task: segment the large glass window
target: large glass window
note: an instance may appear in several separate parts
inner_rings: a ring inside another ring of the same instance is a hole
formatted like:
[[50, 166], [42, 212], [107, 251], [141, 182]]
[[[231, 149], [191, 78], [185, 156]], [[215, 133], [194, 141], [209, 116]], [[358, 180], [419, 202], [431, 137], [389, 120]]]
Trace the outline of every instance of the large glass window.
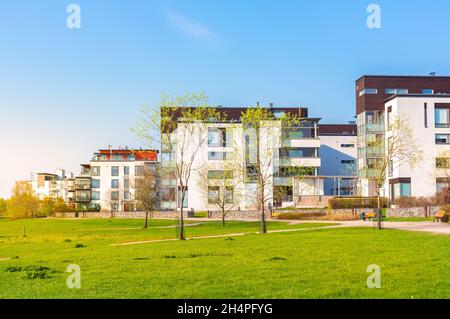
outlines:
[[119, 176], [119, 166], [112, 166], [111, 169], [111, 176]]
[[279, 154], [280, 158], [284, 157], [285, 158], [295, 158], [312, 157], [317, 157], [316, 148], [280, 148], [280, 152]]
[[225, 189], [225, 202], [228, 203], [233, 203], [234, 201], [234, 188], [230, 186], [227, 186]]
[[436, 181], [436, 193], [440, 193], [446, 190], [450, 187], [450, 179], [448, 178], [437, 178]]
[[92, 179], [91, 186], [93, 188], [100, 188], [100, 180], [98, 179]]
[[100, 200], [100, 192], [98, 191], [92, 191], [91, 194], [91, 199], [94, 200]]
[[124, 166], [124, 175], [129, 175], [129, 166]]
[[135, 166], [135, 175], [138, 176], [143, 176], [144, 174], [144, 166], [142, 165], [139, 165]]
[[396, 180], [390, 181], [391, 187], [391, 199], [395, 200], [401, 197], [410, 197], [411, 195], [411, 182], [410, 178], [404, 178]]
[[233, 177], [233, 171], [231, 170], [208, 170], [207, 175], [209, 179], [232, 179]]
[[161, 196], [161, 200], [167, 202], [171, 202], [175, 201], [176, 188], [162, 188], [160, 191]]
[[225, 128], [209, 128], [208, 131], [208, 146], [215, 147], [220, 147], [225, 146], [226, 140], [226, 132]]
[[119, 186], [119, 180], [117, 179], [112, 179], [111, 182], [111, 188], [118, 188]]
[[437, 157], [436, 160], [436, 168], [442, 168], [446, 169], [450, 168], [450, 158], [448, 157]]
[[366, 88], [364, 89], [359, 92], [359, 96], [361, 96], [365, 94], [377, 94], [378, 92], [378, 90], [374, 88]]
[[219, 199], [220, 191], [220, 187], [218, 186], [208, 186], [208, 203], [217, 203]]
[[450, 134], [436, 134], [435, 137], [435, 143], [438, 144], [450, 144]]
[[439, 128], [440, 127], [449, 127], [449, 109], [447, 108], [435, 108], [435, 127]]
[[[185, 195], [183, 203], [183, 208], [187, 208], [188, 206], [188, 189], [185, 190]], [[179, 189], [178, 192], [178, 207], [181, 208], [182, 194], [181, 189]]]

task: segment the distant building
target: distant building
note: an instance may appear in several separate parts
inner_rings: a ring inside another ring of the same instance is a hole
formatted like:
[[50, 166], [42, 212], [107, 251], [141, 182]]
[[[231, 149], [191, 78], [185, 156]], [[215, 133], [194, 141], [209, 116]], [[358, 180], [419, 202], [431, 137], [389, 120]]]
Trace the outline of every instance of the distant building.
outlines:
[[324, 195], [331, 196], [347, 196], [356, 195], [357, 189], [356, 167], [357, 149], [357, 125], [353, 124], [320, 124], [319, 129], [321, 165], [319, 169], [319, 174], [324, 180]]
[[32, 180], [30, 182], [32, 186], [32, 190], [41, 201], [43, 198], [47, 197], [55, 199], [57, 198], [61, 198], [65, 201], [68, 201], [68, 189], [67, 184], [68, 178], [64, 169], [59, 169], [54, 173], [37, 173], [33, 174]]
[[89, 164], [82, 165], [82, 173], [76, 177], [76, 199], [78, 207], [94, 206], [100, 205], [102, 210], [127, 211], [131, 211], [136, 209], [135, 192], [135, 186], [136, 180], [143, 177], [146, 172], [152, 172], [155, 176], [156, 181], [156, 172], [158, 156], [158, 150], [102, 149], [95, 153]]

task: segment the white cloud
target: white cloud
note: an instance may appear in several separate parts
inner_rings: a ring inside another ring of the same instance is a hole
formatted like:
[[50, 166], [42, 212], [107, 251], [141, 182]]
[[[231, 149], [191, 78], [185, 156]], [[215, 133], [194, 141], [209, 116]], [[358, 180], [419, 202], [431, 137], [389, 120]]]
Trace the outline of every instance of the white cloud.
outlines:
[[198, 38], [211, 41], [217, 41], [219, 37], [216, 33], [211, 30], [206, 26], [189, 18], [182, 14], [172, 11], [168, 11], [170, 12], [166, 12], [166, 18], [170, 24], [182, 33], [188, 36]]

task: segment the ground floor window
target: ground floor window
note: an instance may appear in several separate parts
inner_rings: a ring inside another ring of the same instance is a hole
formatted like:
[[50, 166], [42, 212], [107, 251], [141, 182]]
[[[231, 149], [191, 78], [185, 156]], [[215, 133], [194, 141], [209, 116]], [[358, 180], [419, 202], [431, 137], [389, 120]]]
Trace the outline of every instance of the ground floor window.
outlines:
[[410, 197], [411, 195], [411, 179], [409, 178], [395, 178], [397, 179], [392, 179], [389, 181], [390, 185], [390, 194], [391, 200], [395, 200], [401, 197]]
[[[185, 194], [183, 202], [183, 208], [187, 208], [188, 206], [188, 189], [186, 189], [185, 192]], [[178, 208], [181, 208], [182, 196], [182, 192], [180, 186], [178, 189]]]

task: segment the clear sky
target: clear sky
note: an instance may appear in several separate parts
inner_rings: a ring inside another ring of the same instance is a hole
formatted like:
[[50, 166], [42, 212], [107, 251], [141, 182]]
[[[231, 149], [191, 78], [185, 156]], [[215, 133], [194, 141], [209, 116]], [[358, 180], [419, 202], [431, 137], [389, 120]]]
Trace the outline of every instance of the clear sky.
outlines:
[[[93, 152], [108, 145], [136, 147], [140, 145], [130, 131], [142, 105], [155, 105], [162, 92], [177, 94], [192, 91], [205, 91], [210, 97], [210, 103], [228, 106], [246, 106], [259, 101], [264, 104], [271, 102], [278, 106], [309, 106], [311, 116], [323, 118], [322, 123], [337, 123], [352, 120], [355, 112], [354, 81], [363, 74], [426, 74], [434, 70], [440, 75], [450, 75], [450, 4], [448, 0], [418, 1], [410, 0], [362, 1], [358, 0], [334, 1], [197, 0], [174, 1], [72, 0], [68, 1], [46, 0], [24, 1], [17, 0], [0, 2], [0, 196], [8, 196], [14, 180], [29, 178], [30, 172], [54, 170], [61, 167], [79, 173], [79, 163], [89, 161]], [[77, 3], [81, 9], [81, 29], [70, 29], [66, 27], [67, 5]], [[381, 29], [368, 29], [366, 8], [372, 2], [381, 6]]]

